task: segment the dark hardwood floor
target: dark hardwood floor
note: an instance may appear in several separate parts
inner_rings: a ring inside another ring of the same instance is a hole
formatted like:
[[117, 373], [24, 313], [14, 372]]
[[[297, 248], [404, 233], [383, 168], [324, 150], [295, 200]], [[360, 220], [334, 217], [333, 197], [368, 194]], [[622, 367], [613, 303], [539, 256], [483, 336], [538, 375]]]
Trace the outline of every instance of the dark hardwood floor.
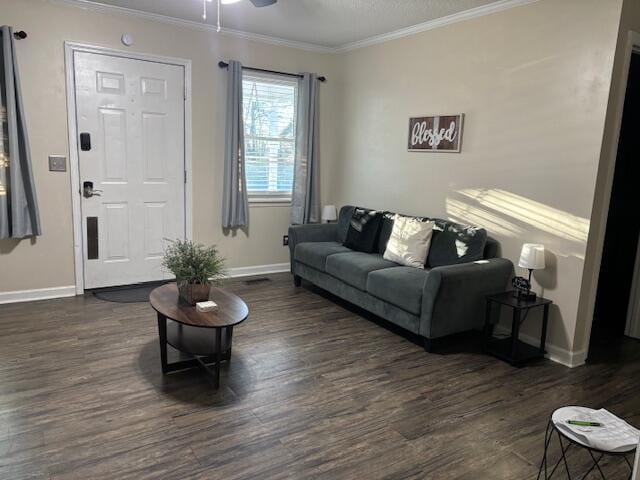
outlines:
[[[573, 404], [606, 408], [640, 426], [640, 356], [637, 342], [624, 342], [622, 354], [571, 370], [546, 360], [518, 370], [480, 353], [473, 338], [462, 337], [447, 343], [440, 353], [428, 354], [409, 337], [399, 335], [358, 310], [306, 285], [296, 290], [289, 274], [270, 275], [271, 281], [248, 285], [239, 280], [230, 281], [227, 287], [243, 297], [251, 309], [249, 319], [235, 330], [232, 363], [223, 369], [221, 389], [214, 393], [205, 375], [198, 370], [161, 376], [156, 317], [149, 305], [107, 303], [91, 296], [0, 306], [0, 478], [5, 479], [345, 479], [534, 479], [543, 449], [544, 430], [549, 412], [562, 405]], [[623, 471], [619, 462], [613, 460], [606, 465], [615, 479]], [[579, 468], [588, 459], [578, 453], [571, 461]]]

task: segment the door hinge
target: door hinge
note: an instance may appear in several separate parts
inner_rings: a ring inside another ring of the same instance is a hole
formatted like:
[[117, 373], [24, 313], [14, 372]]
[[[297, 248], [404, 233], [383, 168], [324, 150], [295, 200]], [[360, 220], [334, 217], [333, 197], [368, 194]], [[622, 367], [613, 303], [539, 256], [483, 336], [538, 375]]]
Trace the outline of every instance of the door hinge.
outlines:
[[184, 182], [186, 185], [187, 181], [187, 172], [188, 171], [184, 170]]

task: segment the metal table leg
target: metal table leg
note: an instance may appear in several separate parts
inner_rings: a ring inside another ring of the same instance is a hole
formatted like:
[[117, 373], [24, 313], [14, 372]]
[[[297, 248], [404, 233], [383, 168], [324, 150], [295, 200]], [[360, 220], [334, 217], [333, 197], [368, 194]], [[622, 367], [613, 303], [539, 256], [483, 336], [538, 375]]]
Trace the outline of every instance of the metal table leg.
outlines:
[[520, 319], [520, 310], [514, 307], [513, 312], [512, 326], [511, 351], [511, 361], [512, 365], [518, 365], [518, 343], [519, 339]]
[[540, 349], [540, 353], [544, 356], [546, 352], [546, 339], [548, 323], [549, 313], [549, 309], [550, 305], [545, 303], [543, 313], [543, 319], [541, 335]]
[[[541, 480], [541, 476], [544, 469], [544, 480], [550, 480], [560, 465], [564, 464], [567, 479], [572, 480], [567, 458], [567, 453], [572, 445], [576, 445], [587, 450], [593, 462], [592, 466], [579, 478], [586, 480], [593, 471], [597, 471], [601, 479], [606, 480], [606, 477], [600, 465], [600, 461], [607, 455], [619, 455], [612, 452], [603, 452], [598, 450], [594, 450], [580, 444], [576, 444], [568, 439], [563, 443], [562, 435], [558, 429], [554, 426], [552, 420], [549, 420], [546, 428], [543, 458], [541, 462], [536, 480]], [[560, 447], [560, 457], [550, 471], [548, 469], [548, 458], [549, 446], [554, 435], [556, 433]], [[633, 467], [625, 454], [621, 454], [630, 470], [628, 479], [630, 480], [633, 473]]]
[[544, 466], [545, 477], [543, 478], [548, 479], [547, 456], [548, 449], [552, 436], [549, 432], [552, 432], [551, 425], [551, 419], [547, 425], [545, 432], [545, 437], [543, 458], [541, 462], [540, 466], [536, 480], [539, 480], [542, 472]]

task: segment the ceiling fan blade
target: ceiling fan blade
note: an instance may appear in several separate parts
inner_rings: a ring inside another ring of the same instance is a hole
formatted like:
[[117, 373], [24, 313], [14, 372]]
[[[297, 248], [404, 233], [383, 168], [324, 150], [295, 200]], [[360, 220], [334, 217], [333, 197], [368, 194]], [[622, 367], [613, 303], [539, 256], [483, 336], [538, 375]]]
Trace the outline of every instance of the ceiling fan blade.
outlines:
[[276, 0], [251, 0], [251, 1], [255, 7], [263, 7], [272, 5], [276, 3], [278, 1]]

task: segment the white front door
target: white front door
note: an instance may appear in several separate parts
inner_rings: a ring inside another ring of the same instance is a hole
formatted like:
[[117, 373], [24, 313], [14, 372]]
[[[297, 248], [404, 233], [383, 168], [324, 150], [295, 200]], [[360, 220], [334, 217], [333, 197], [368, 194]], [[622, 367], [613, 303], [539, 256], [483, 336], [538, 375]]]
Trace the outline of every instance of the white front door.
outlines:
[[[119, 57], [96, 53], [74, 52], [75, 93], [80, 186], [83, 191], [81, 200], [85, 289], [160, 280], [168, 276], [161, 266], [163, 248], [167, 239], [185, 238], [184, 70], [182, 66]], [[92, 183], [94, 194], [89, 190], [87, 181]]]

